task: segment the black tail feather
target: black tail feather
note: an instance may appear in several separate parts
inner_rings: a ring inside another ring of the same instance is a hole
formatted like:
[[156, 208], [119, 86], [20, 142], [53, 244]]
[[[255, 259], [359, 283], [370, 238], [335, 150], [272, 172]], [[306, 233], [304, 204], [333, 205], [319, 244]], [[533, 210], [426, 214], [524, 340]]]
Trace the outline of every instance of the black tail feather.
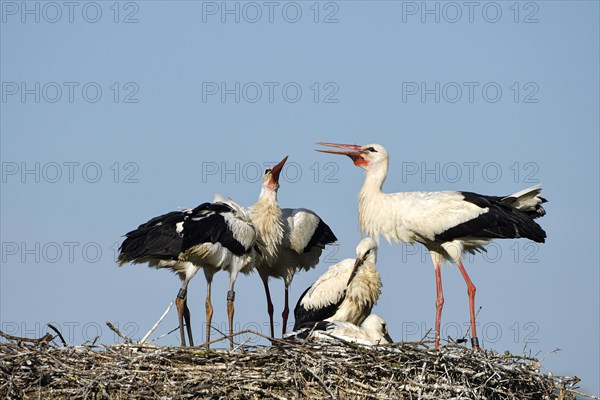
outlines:
[[182, 240], [181, 236], [176, 232], [176, 224], [183, 221], [184, 217], [183, 213], [179, 211], [174, 211], [169, 213], [156, 217], [141, 225], [136, 229], [127, 233], [126, 238], [120, 246], [119, 251], [118, 262], [122, 264], [140, 259], [176, 260], [181, 252]]
[[492, 238], [527, 238], [539, 243], [544, 243], [547, 236], [545, 231], [533, 219], [545, 216], [545, 209], [539, 205], [532, 211], [521, 211], [513, 207], [514, 198], [502, 198], [494, 196], [486, 196], [463, 192], [465, 200], [483, 208], [488, 208], [488, 212], [484, 213], [473, 219], [453, 227], [436, 236], [436, 241], [444, 242], [466, 237]]

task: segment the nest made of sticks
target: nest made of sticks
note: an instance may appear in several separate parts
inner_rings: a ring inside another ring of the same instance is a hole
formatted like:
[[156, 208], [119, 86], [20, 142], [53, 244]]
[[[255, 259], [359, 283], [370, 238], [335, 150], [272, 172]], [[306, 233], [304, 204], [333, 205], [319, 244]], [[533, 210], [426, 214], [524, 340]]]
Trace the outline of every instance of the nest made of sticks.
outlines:
[[112, 345], [57, 346], [52, 343], [52, 334], [40, 339], [27, 339], [5, 336], [0, 346], [0, 397], [10, 399], [33, 398], [72, 399], [151, 399], [228, 398], [251, 399], [274, 398], [348, 399], [352, 398], [395, 399], [575, 399], [577, 394], [582, 395], [575, 386], [580, 379], [573, 377], [561, 377], [541, 373], [539, 361], [533, 358], [473, 350], [463, 346], [451, 345], [436, 350], [423, 343], [398, 343], [393, 345], [365, 347], [345, 342], [289, 342], [274, 339], [271, 347], [241, 346], [234, 351], [160, 346], [133, 343]]

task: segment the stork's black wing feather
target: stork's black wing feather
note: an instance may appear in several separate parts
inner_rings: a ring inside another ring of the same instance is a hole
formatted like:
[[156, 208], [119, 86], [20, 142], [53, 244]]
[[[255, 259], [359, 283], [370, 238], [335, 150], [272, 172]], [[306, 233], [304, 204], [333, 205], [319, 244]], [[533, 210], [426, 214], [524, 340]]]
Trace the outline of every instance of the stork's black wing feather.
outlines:
[[314, 247], [324, 249], [326, 245], [336, 242], [338, 239], [332, 231], [330, 227], [319, 217], [319, 223], [316, 229], [305, 248], [304, 247], [304, 252], [308, 252]]
[[[225, 217], [226, 213], [234, 213], [234, 210], [228, 205], [221, 203], [204, 203], [193, 210], [186, 216], [183, 226], [183, 251], [203, 243], [219, 243], [236, 255], [243, 255], [249, 251], [234, 237], [232, 228]], [[234, 223], [233, 218], [228, 219]]]
[[307, 339], [311, 332], [318, 331], [325, 331], [332, 330], [336, 328], [336, 324], [328, 321], [311, 321], [302, 324], [296, 328], [294, 328], [291, 338], [296, 339]]
[[435, 239], [440, 242], [445, 242], [460, 238], [469, 237], [492, 238], [527, 238], [537, 242], [543, 243], [546, 237], [546, 233], [537, 223], [533, 221], [533, 214], [517, 210], [511, 205], [515, 199], [510, 197], [486, 196], [468, 192], [460, 192], [464, 196], [464, 200], [483, 208], [488, 208], [488, 212], [482, 214], [473, 219], [455, 226], [437, 235]]
[[156, 217], [141, 225], [136, 229], [127, 233], [126, 238], [120, 246], [120, 253], [118, 259], [119, 263], [124, 263], [136, 260], [142, 258], [152, 258], [164, 260], [176, 260], [181, 251], [183, 241], [181, 236], [177, 231], [177, 224], [183, 222], [184, 216], [182, 212], [178, 211], [174, 211], [163, 215]]
[[303, 299], [311, 287], [308, 287], [303, 293], [299, 299], [294, 310], [295, 323], [293, 329], [296, 330], [303, 324], [319, 322], [331, 317], [335, 314], [337, 310], [345, 299], [345, 292], [337, 302], [321, 308], [305, 308], [302, 304]]
[[309, 329], [315, 331], [323, 331], [332, 330], [336, 328], [337, 326], [336, 324], [329, 321], [313, 321], [309, 322], [306, 322], [299, 326], [299, 329]]
[[208, 213], [223, 213], [230, 212], [235, 213], [232, 207], [224, 203], [217, 202], [215, 203], [210, 203], [206, 202], [201, 204], [192, 210], [190, 214], [196, 216], [200, 216], [204, 215]]

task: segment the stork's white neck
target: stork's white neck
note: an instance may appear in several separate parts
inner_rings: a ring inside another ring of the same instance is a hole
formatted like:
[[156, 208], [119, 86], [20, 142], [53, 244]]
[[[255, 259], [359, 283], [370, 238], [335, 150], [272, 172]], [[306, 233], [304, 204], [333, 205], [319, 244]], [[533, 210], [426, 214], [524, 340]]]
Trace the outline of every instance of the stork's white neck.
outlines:
[[381, 193], [382, 186], [386, 179], [388, 170], [388, 164], [387, 160], [384, 160], [378, 164], [368, 165], [365, 168], [365, 179], [361, 191], [367, 191], [377, 193]]
[[258, 232], [260, 238], [267, 244], [265, 257], [273, 258], [277, 256], [277, 250], [282, 242], [283, 234], [283, 226], [281, 210], [277, 200], [277, 191], [267, 187], [263, 186], [257, 202], [249, 209], [251, 218]]
[[388, 201], [387, 196], [382, 190], [382, 186], [387, 176], [388, 166], [387, 160], [384, 160], [378, 164], [368, 165], [365, 169], [365, 179], [358, 196], [359, 214], [359, 226], [363, 235], [371, 236], [379, 242], [379, 236], [383, 231], [383, 226], [389, 223], [391, 214], [389, 209], [390, 205]]

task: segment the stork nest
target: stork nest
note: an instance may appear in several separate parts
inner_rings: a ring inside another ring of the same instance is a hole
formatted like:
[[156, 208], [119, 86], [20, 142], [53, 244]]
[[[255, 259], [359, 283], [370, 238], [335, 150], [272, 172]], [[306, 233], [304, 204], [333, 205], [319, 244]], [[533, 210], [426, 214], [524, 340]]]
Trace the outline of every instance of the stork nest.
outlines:
[[4, 339], [0, 344], [0, 397], [8, 399], [45, 398], [60, 399], [150, 399], [227, 398], [250, 399], [274, 398], [351, 399], [574, 399], [581, 394], [575, 386], [580, 380], [575, 377], [561, 377], [540, 373], [540, 362], [534, 358], [474, 350], [458, 345], [449, 345], [437, 350], [429, 347], [429, 343], [399, 343], [385, 346], [363, 347], [345, 342], [290, 342], [273, 339], [272, 347], [240, 346], [234, 351], [201, 348], [163, 347], [145, 344], [88, 345], [72, 346], [54, 344], [50, 333], [40, 339], [18, 338], [0, 333]]

